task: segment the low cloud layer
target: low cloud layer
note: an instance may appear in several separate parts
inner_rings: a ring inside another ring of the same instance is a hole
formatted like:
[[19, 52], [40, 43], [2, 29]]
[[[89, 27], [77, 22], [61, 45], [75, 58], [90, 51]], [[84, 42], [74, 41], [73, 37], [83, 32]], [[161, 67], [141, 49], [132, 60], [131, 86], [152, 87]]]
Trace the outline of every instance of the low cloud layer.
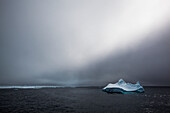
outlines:
[[99, 0], [85, 1], [73, 0], [69, 1], [65, 0], [49, 0], [51, 1], [39, 0], [34, 1], [32, 0], [27, 1], [19, 0], [12, 1], [2, 0], [0, 2], [0, 53], [1, 51], [0, 58], [0, 84], [61, 84], [84, 85], [102, 85], [111, 80], [115, 81], [121, 77], [126, 79], [129, 81], [135, 81], [139, 80], [148, 85], [167, 85], [169, 79], [168, 75], [169, 57], [169, 45], [168, 43], [170, 35], [168, 33], [169, 26], [170, 2], [167, 0], [161, 0], [141, 1], [131, 0], [127, 2], [123, 0], [119, 1], [113, 0], [105, 1]]

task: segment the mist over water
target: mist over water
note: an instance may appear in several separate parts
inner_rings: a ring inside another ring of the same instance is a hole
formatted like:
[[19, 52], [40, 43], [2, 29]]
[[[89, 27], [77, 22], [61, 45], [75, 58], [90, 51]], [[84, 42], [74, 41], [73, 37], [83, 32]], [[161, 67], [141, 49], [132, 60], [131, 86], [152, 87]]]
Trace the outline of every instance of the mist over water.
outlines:
[[115, 82], [121, 78], [133, 82], [139, 81], [144, 85], [170, 85], [169, 81], [170, 79], [169, 73], [170, 61], [170, 35], [169, 31], [170, 27], [170, 1], [166, 0], [162, 1], [163, 0], [146, 1], [148, 0], [138, 1], [134, 0], [128, 1], [115, 1], [117, 0], [107, 1], [97, 0], [87, 1], [71, 0], [73, 1], [61, 0], [49, 0], [51, 1], [39, 0], [34, 1], [32, 0], [27, 1], [19, 0], [11, 1], [1, 0], [0, 3], [0, 63], [0, 84], [4, 85], [25, 84], [54, 84], [78, 86], [85, 85], [104, 85], [110, 82]]

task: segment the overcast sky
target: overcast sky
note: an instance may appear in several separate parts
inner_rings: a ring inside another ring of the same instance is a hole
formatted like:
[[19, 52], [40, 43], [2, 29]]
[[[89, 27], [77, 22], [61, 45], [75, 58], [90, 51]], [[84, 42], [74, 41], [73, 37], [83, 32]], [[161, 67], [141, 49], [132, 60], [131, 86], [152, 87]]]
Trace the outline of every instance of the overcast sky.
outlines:
[[147, 85], [170, 85], [169, 80], [170, 82], [170, 51], [170, 32], [170, 0], [26, 0], [1, 0], [0, 3], [0, 78], [0, 84], [53, 84], [76, 85], [104, 85], [109, 82], [114, 82], [121, 78], [131, 82], [141, 81], [142, 84]]

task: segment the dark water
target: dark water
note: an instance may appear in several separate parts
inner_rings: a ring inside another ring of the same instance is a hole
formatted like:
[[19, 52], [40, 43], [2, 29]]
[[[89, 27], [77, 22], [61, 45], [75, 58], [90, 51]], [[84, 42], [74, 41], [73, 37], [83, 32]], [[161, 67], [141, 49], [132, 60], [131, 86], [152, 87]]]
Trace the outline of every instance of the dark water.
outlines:
[[12, 89], [6, 89], [0, 90], [0, 113], [56, 113], [128, 113], [170, 113], [170, 88], [145, 88], [145, 93], [139, 94], [135, 93], [121, 94], [108, 94], [104, 92], [100, 91], [102, 90], [98, 88], [57, 88], [55, 89], [22, 89], [18, 90]]

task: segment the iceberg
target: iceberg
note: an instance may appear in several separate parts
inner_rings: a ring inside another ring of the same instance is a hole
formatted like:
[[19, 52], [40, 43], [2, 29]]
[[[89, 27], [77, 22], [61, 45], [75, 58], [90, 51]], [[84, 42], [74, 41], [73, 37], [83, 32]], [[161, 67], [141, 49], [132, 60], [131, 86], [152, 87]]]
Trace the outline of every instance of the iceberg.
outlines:
[[144, 92], [144, 88], [140, 85], [139, 81], [135, 84], [127, 83], [122, 79], [121, 79], [116, 83], [114, 84], [110, 83], [105, 87], [103, 89], [104, 92], [111, 93], [131, 93], [129, 92], [143, 93]]

